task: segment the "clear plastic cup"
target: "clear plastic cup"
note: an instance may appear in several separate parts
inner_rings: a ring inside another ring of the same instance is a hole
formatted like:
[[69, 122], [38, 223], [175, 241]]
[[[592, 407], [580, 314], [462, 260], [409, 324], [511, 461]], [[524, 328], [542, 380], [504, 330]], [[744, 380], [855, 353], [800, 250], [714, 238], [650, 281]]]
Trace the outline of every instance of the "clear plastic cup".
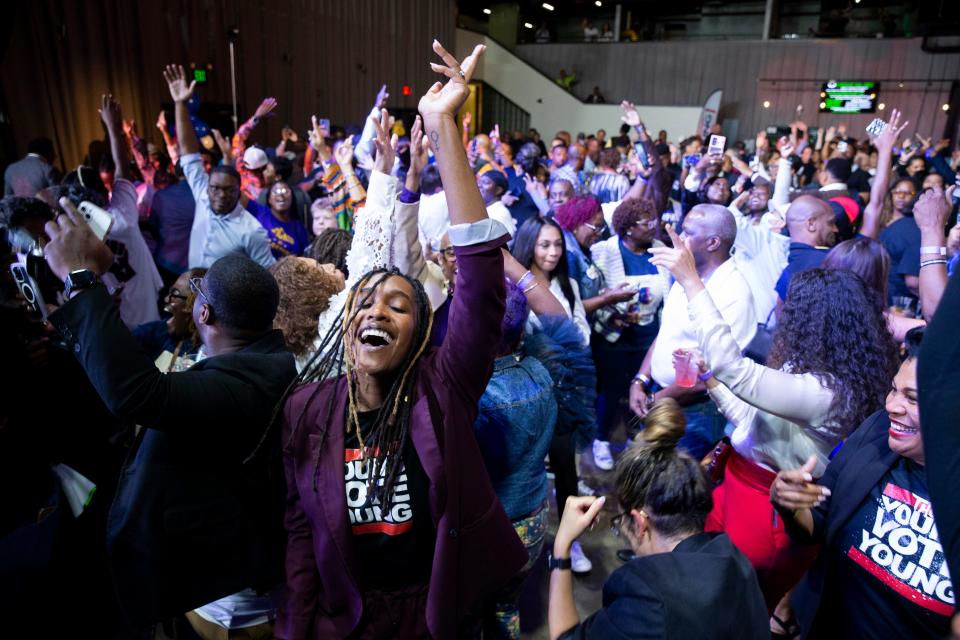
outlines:
[[698, 363], [692, 350], [678, 349], [673, 354], [673, 362], [675, 370], [675, 383], [680, 387], [691, 388], [697, 385], [699, 371]]

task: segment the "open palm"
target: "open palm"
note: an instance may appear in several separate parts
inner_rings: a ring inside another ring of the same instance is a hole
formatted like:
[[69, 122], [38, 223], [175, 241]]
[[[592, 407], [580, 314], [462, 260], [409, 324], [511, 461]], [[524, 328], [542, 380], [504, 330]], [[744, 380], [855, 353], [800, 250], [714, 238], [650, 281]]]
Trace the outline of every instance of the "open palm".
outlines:
[[444, 64], [431, 63], [431, 67], [435, 72], [445, 75], [448, 79], [445, 84], [435, 83], [419, 101], [418, 109], [424, 118], [436, 115], [452, 115], [456, 114], [469, 96], [469, 83], [480, 57], [485, 49], [484, 45], [477, 45], [471, 54], [460, 63], [435, 40], [433, 44], [433, 50], [443, 59]]
[[168, 84], [171, 96], [174, 102], [186, 102], [191, 98], [197, 81], [193, 81], [188, 84], [186, 80], [186, 76], [182, 65], [168, 65], [165, 69], [163, 75]]

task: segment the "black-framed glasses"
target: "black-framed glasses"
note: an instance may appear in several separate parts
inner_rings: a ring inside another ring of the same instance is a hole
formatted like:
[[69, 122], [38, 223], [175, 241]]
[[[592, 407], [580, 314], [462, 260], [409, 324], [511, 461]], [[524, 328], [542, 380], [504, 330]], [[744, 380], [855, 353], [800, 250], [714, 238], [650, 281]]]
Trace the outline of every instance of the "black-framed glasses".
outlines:
[[212, 305], [207, 295], [203, 291], [201, 287], [202, 279], [201, 277], [194, 277], [189, 279], [189, 285], [192, 291], [197, 295], [203, 298], [206, 304]]
[[164, 300], [176, 300], [185, 301], [189, 298], [181, 292], [176, 288], [171, 288], [167, 293]]

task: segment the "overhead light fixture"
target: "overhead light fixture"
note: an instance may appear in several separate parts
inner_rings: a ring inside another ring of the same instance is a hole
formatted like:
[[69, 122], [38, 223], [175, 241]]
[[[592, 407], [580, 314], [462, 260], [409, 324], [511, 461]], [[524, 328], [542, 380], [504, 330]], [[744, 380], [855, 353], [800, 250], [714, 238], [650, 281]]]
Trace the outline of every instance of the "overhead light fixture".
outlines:
[[525, 28], [532, 29], [534, 28], [532, 24], [528, 22], [525, 22], [524, 25]]
[[942, 106], [942, 110], [944, 111], [948, 111], [950, 107], [949, 103], [944, 103]]
[[548, 3], [543, 3], [542, 5], [543, 9], [547, 10], [548, 11], [554, 11], [554, 6]]
[[882, 102], [877, 105], [878, 110], [883, 111], [885, 108], [885, 103], [882, 103]]
[[492, 12], [489, 8], [485, 8], [484, 10], [483, 8], [483, 13], [487, 15], [491, 15], [492, 13]]
[[595, 3], [596, 6], [598, 7], [602, 7], [602, 3], [601, 0], [596, 0]]
[[765, 100], [762, 104], [763, 108], [769, 108], [771, 103], [769, 101]]
[[824, 102], [820, 102], [819, 104], [819, 108], [821, 109], [825, 109], [826, 107], [826, 103]]
[[904, 83], [903, 82], [899, 82], [901, 83], [898, 83], [898, 88], [902, 88], [904, 87]]

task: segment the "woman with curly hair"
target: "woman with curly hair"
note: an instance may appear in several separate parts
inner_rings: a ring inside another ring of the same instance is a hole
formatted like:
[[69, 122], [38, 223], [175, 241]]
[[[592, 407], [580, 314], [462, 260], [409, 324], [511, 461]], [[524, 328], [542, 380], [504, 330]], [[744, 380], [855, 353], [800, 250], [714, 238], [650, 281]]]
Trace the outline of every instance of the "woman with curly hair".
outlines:
[[671, 229], [673, 249], [653, 248], [653, 263], [669, 268], [688, 296], [688, 310], [695, 326], [707, 369], [701, 376], [713, 400], [735, 428], [731, 438], [733, 451], [726, 465], [723, 483], [714, 492], [715, 505], [706, 528], [725, 531], [753, 563], [771, 613], [785, 593], [799, 580], [813, 558], [811, 552], [792, 545], [767, 496], [777, 471], [801, 467], [812, 455], [817, 461], [812, 473], [821, 476], [833, 449], [873, 412], [880, 409], [898, 367], [897, 348], [887, 327], [880, 299], [858, 276], [845, 270], [813, 269], [796, 274], [791, 281], [766, 367], [743, 356], [697, 273], [691, 252]]
[[281, 259], [268, 269], [279, 285], [280, 297], [278, 308], [274, 320], [274, 328], [282, 331], [287, 347], [296, 359], [298, 371], [302, 370], [309, 356], [316, 348], [319, 338], [317, 330], [319, 315], [328, 307], [330, 298], [344, 287], [342, 276], [332, 264], [320, 264], [311, 258], [288, 256]]
[[631, 297], [597, 313], [594, 327], [602, 330], [593, 334], [592, 345], [598, 380], [598, 437], [593, 444], [594, 463], [602, 470], [612, 470], [614, 463], [609, 444], [610, 436], [624, 416], [626, 408], [622, 400], [629, 397], [630, 384], [660, 328], [659, 313], [671, 284], [668, 272], [651, 264], [650, 247], [663, 244], [656, 240], [659, 218], [650, 201], [633, 198], [623, 201], [613, 213], [612, 224], [615, 235], [590, 247], [593, 259], [608, 284], [614, 287], [625, 286]]
[[346, 256], [351, 247], [353, 236], [351, 232], [341, 229], [323, 229], [311, 243], [305, 252], [306, 256], [311, 258], [321, 265], [329, 264], [334, 266], [345, 279], [349, 277]]

